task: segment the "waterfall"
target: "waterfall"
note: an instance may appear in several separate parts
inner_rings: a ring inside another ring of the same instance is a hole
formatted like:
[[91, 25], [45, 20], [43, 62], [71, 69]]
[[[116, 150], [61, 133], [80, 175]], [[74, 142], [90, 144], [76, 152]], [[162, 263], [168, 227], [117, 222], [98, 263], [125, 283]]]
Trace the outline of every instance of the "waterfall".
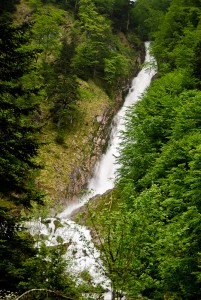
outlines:
[[151, 63], [149, 67], [145, 66], [132, 81], [130, 89], [124, 103], [122, 107], [113, 119], [111, 133], [109, 142], [108, 147], [105, 153], [101, 156], [100, 160], [96, 163], [93, 176], [88, 183], [87, 188], [88, 194], [80, 199], [79, 203], [75, 203], [70, 206], [60, 214], [60, 217], [66, 217], [70, 215], [74, 210], [79, 208], [84, 205], [84, 203], [88, 201], [88, 199], [96, 195], [101, 194], [114, 187], [115, 174], [119, 166], [115, 161], [115, 159], [118, 155], [118, 150], [121, 140], [120, 134], [125, 128], [125, 115], [127, 110], [129, 106], [135, 104], [139, 99], [142, 94], [150, 84], [152, 78], [156, 72], [155, 68], [153, 67], [155, 62], [154, 58], [150, 55], [149, 48], [150, 42], [146, 42], [145, 45], [146, 50], [145, 63]]
[[[113, 120], [112, 125], [111, 135], [108, 148], [105, 154], [103, 154], [100, 160], [97, 164], [95, 168], [94, 175], [90, 181], [88, 185], [88, 190], [92, 191], [92, 195], [102, 194], [108, 190], [113, 188], [114, 186], [115, 175], [116, 171], [119, 166], [115, 163], [115, 159], [118, 155], [118, 151], [121, 140], [120, 135], [121, 131], [124, 131], [125, 127], [125, 115], [127, 110], [129, 106], [137, 102], [137, 101], [141, 95], [149, 85], [153, 76], [155, 72], [154, 68], [148, 71], [145, 66], [138, 74], [133, 80], [128, 94], [126, 98], [123, 106], [116, 115]], [[146, 42], [145, 45], [146, 49], [146, 53], [145, 62], [150, 62], [154, 59], [150, 55], [148, 50], [149, 42]]]
[[[49, 246], [58, 244], [58, 236], [62, 237], [63, 243], [70, 243], [67, 254], [68, 260], [72, 262], [69, 266], [69, 270], [76, 275], [78, 274], [86, 268], [94, 279], [94, 284], [101, 284], [106, 289], [110, 290], [110, 281], [104, 276], [104, 267], [100, 268], [101, 262], [99, 258], [100, 254], [94, 247], [89, 230], [85, 227], [79, 225], [68, 219], [69, 214], [74, 210], [82, 206], [90, 198], [86, 196], [79, 202], [71, 206], [65, 210], [55, 218], [47, 218], [44, 223], [41, 219], [37, 222], [31, 222], [29, 227], [33, 234], [37, 231], [40, 232], [41, 236], [46, 237], [46, 242]], [[100, 160], [95, 166], [94, 175], [89, 182], [87, 188], [90, 192], [91, 190], [90, 197], [98, 194], [102, 194], [109, 189], [114, 187], [115, 174], [117, 169], [119, 166], [115, 163], [115, 159], [118, 155], [118, 150], [120, 143], [120, 132], [125, 129], [125, 115], [128, 107], [137, 102], [142, 94], [149, 85], [153, 76], [156, 72], [153, 67], [148, 70], [145, 66], [133, 80], [132, 84], [123, 106], [114, 118], [112, 124], [111, 135], [107, 151], [102, 156]], [[145, 42], [146, 52], [145, 62], [154, 62], [154, 59], [150, 56], [149, 49], [149, 42]]]

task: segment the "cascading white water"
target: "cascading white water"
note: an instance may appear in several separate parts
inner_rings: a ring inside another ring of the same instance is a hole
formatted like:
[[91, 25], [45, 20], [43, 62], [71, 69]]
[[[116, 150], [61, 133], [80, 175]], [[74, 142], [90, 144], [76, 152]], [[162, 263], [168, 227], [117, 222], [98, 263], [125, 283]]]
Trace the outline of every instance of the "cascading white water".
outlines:
[[[154, 68], [151, 68], [149, 71], [144, 67], [133, 80], [132, 84], [123, 106], [114, 118], [110, 141], [109, 146], [105, 154], [101, 158], [99, 162], [97, 163], [93, 177], [90, 181], [88, 185], [88, 190], [92, 190], [93, 195], [102, 194], [109, 189], [113, 188], [114, 186], [115, 175], [116, 171], [119, 166], [115, 162], [115, 158], [119, 155], [118, 151], [121, 140], [120, 135], [121, 131], [124, 131], [125, 127], [125, 116], [128, 106], [135, 103], [141, 95], [150, 84], [152, 77], [156, 73]], [[148, 50], [149, 42], [146, 42], [145, 45], [146, 49], [146, 53], [145, 62], [149, 62], [154, 61], [150, 54]]]
[[74, 210], [84, 205], [84, 203], [88, 201], [88, 199], [98, 194], [102, 194], [108, 190], [114, 187], [115, 174], [118, 167], [119, 167], [115, 160], [119, 153], [119, 147], [121, 140], [120, 134], [125, 128], [125, 115], [127, 110], [129, 106], [137, 102], [142, 94], [150, 84], [152, 78], [156, 72], [154, 65], [155, 60], [150, 54], [149, 50], [149, 46], [150, 42], [146, 42], [145, 45], [146, 50], [145, 63], [150, 63], [149, 69], [145, 66], [132, 81], [131, 87], [128, 94], [122, 107], [113, 119], [111, 132], [109, 144], [106, 153], [101, 156], [100, 160], [96, 164], [93, 176], [90, 180], [88, 184], [86, 190], [90, 192], [83, 197], [82, 197], [78, 203], [75, 203], [70, 206], [60, 214], [60, 217], [66, 217], [70, 215]]
[[[108, 279], [104, 275], [104, 268], [100, 268], [101, 263], [98, 252], [95, 248], [92, 241], [89, 230], [85, 227], [79, 225], [68, 219], [69, 214], [74, 210], [84, 205], [84, 203], [90, 198], [85, 196], [80, 203], [73, 205], [65, 210], [56, 218], [50, 218], [45, 220], [45, 222], [40, 221], [30, 223], [30, 230], [33, 234], [37, 231], [43, 236], [45, 236], [47, 245], [57, 245], [58, 237], [62, 237], [63, 243], [70, 243], [67, 255], [72, 264], [69, 267], [70, 271], [75, 274], [87, 269], [94, 279], [94, 284], [98, 283], [109, 289], [110, 284]], [[107, 151], [102, 156], [100, 160], [96, 165], [94, 175], [88, 183], [88, 190], [91, 191], [90, 196], [91, 197], [98, 194], [102, 194], [109, 189], [114, 187], [115, 172], [119, 166], [115, 163], [115, 157], [118, 156], [118, 150], [120, 143], [120, 133], [125, 127], [125, 115], [128, 107], [136, 102], [149, 85], [153, 76], [156, 72], [154, 66], [148, 70], [145, 66], [133, 80], [130, 90], [126, 98], [123, 106], [114, 118], [111, 132], [111, 136]], [[154, 62], [154, 60], [149, 53], [149, 42], [145, 42], [146, 52], [145, 62]], [[105, 299], [109, 299], [106, 296]]]

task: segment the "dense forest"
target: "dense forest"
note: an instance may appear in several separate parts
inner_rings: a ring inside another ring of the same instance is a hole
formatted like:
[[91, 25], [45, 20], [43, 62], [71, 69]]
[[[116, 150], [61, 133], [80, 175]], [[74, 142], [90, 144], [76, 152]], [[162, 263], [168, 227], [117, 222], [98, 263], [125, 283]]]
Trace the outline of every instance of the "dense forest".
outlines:
[[[111, 197], [114, 207], [118, 206], [111, 215], [105, 210], [99, 225], [99, 234], [108, 245], [100, 248], [110, 260], [105, 263], [111, 271], [114, 287], [118, 290], [126, 290], [128, 297], [147, 299], [201, 299], [200, 246], [201, 242], [200, 179], [200, 105], [201, 101], [200, 82], [200, 45], [201, 40], [200, 1], [173, 0], [171, 1], [137, 1], [135, 11], [138, 31], [143, 38], [152, 39], [152, 52], [157, 61], [158, 74], [139, 102], [128, 111], [126, 131], [122, 135], [123, 140], [119, 160], [122, 166], [119, 170], [116, 181], [117, 189]], [[94, 217], [94, 221], [99, 222], [98, 218]]]
[[[60, 243], [55, 247], [48, 247], [42, 242], [36, 247], [37, 240], [29, 234], [25, 227], [27, 220], [46, 211], [55, 204], [49, 186], [54, 185], [50, 172], [48, 176], [44, 161], [53, 146], [55, 150], [55, 160], [59, 153], [66, 152], [73, 165], [72, 145], [76, 145], [80, 152], [80, 144], [71, 137], [79, 131], [81, 144], [81, 125], [89, 126], [84, 114], [88, 109], [92, 115], [90, 99], [99, 107], [96, 97], [114, 107], [117, 94], [123, 90], [132, 75], [137, 52], [141, 50], [143, 41], [152, 40], [151, 50], [156, 59], [158, 72], [142, 99], [128, 111], [126, 131], [122, 133], [122, 143], [118, 160], [121, 165], [116, 180], [116, 188], [101, 201], [110, 202], [110, 210], [102, 205], [99, 213], [91, 211], [89, 223], [95, 230], [98, 237], [97, 248], [101, 249], [102, 259], [113, 288], [113, 299], [122, 297], [144, 299], [196, 300], [201, 298], [201, 259], [200, 255], [201, 233], [201, 215], [199, 199], [201, 189], [200, 174], [201, 136], [200, 132], [201, 70], [201, 0], [196, 0], [36, 0], [0, 0], [0, 121], [1, 125], [0, 190], [0, 298], [18, 299], [24, 292], [27, 299], [92, 299], [100, 297], [104, 290], [93, 286], [87, 273], [82, 274], [83, 284], [77, 285], [72, 275], [67, 272], [67, 262], [63, 258], [67, 245]], [[85, 145], [84, 153], [89, 156], [89, 150]], [[46, 136], [53, 138], [50, 143]]]
[[[81, 298], [82, 293], [95, 289], [90, 284], [77, 287], [75, 280], [67, 271], [67, 262], [62, 259], [66, 249], [62, 242], [56, 247], [48, 247], [41, 240], [39, 248], [34, 246], [39, 242], [37, 237], [32, 237], [26, 229], [27, 220], [49, 214], [50, 207], [58, 210], [60, 196], [57, 187], [60, 173], [64, 174], [62, 179], [63, 199], [68, 193], [67, 186], [71, 173], [72, 166], [90, 156], [92, 145], [91, 134], [95, 135], [99, 125], [95, 118], [101, 112], [115, 107], [116, 95], [121, 93], [133, 72], [132, 65], [141, 46], [140, 38], [133, 31], [133, 26], [130, 21], [133, 8], [133, 4], [126, 1], [73, 1], [11, 0], [7, 1], [1, 0], [0, 5], [0, 77], [0, 105], [1, 141], [0, 177], [0, 297], [15, 298], [30, 290], [25, 296], [31, 299], [35, 297], [42, 299], [61, 298], [65, 296], [72, 298]], [[79, 134], [79, 139], [74, 138]], [[75, 179], [80, 175], [75, 174]]]

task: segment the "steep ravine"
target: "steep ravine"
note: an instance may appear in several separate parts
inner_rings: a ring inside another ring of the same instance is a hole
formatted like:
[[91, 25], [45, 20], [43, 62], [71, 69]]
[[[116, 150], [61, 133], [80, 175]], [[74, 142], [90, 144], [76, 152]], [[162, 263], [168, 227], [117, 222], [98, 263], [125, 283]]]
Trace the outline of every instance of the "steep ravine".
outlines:
[[[67, 131], [62, 145], [55, 143], [56, 135], [54, 131], [50, 130], [51, 126], [50, 123], [44, 130], [43, 136], [46, 145], [42, 147], [40, 154], [40, 159], [44, 167], [38, 181], [38, 186], [46, 191], [48, 198], [52, 201], [51, 206], [63, 207], [74, 201], [75, 199], [85, 187], [94, 169], [95, 164], [106, 147], [109, 137], [111, 120], [123, 103], [124, 95], [129, 88], [130, 84], [130, 78], [119, 91], [116, 92], [115, 100], [111, 101], [106, 93], [98, 87], [92, 82], [86, 82], [80, 81], [82, 99], [80, 101], [79, 106], [81, 118], [78, 120], [76, 130], [71, 131]], [[138, 54], [133, 64], [132, 77], [136, 75], [144, 58], [144, 48]]]
[[[79, 282], [80, 274], [83, 270], [88, 271], [91, 277], [94, 285], [100, 285], [105, 290], [104, 299], [112, 299], [112, 294], [111, 292], [114, 287], [108, 277], [107, 267], [105, 268], [101, 259], [101, 253], [96, 248], [93, 243], [92, 236], [94, 238], [93, 229], [91, 237], [90, 230], [85, 227], [88, 223], [81, 226], [69, 219], [69, 210], [75, 207], [75, 204], [83, 205], [88, 199], [80, 203], [75, 203], [70, 207], [66, 206], [66, 208], [63, 212], [52, 217], [44, 219], [41, 217], [29, 224], [31, 234], [37, 234], [44, 238], [45, 236], [46, 245], [50, 246], [54, 246], [58, 244], [58, 237], [64, 245], [68, 245], [66, 256], [68, 260], [68, 270], [77, 277], [76, 281]], [[109, 146], [105, 154], [101, 158], [106, 157], [110, 157], [110, 153], [114, 151], [119, 144], [120, 139], [119, 132], [125, 127], [124, 119], [128, 106], [134, 104], [149, 85], [155, 72], [156, 71], [150, 72], [143, 68], [133, 80], [132, 85], [122, 107], [114, 118], [118, 122], [114, 122], [111, 133]], [[110, 200], [110, 210], [112, 204], [110, 194], [107, 188], [107, 181], [114, 183], [113, 177], [106, 176], [106, 172], [104, 172], [105, 178], [101, 182], [92, 180], [98, 178], [102, 173], [100, 167], [96, 168], [92, 178], [89, 182], [87, 186], [89, 189], [91, 187], [90, 183], [94, 183], [91, 190], [95, 190], [95, 195], [102, 193], [99, 190], [99, 184], [104, 187], [103, 192], [108, 191], [103, 197], [103, 201], [98, 201], [99, 206], [105, 206]], [[108, 161], [108, 160], [101, 159], [98, 165], [103, 167], [103, 169], [113, 170], [114, 165], [112, 160]], [[96, 199], [94, 198], [93, 208], [98, 205]], [[150, 56], [147, 51], [146, 60], [148, 63]], [[85, 223], [87, 216], [86, 212], [84, 218], [81, 223]], [[146, 50], [148, 48], [149, 43], [146, 43]], [[111, 192], [115, 194], [115, 189]], [[83, 210], [80, 211], [82, 214]], [[96, 214], [98, 215], [97, 209]]]
[[[42, 121], [42, 135], [41, 140], [43, 144], [39, 152], [38, 163], [43, 166], [36, 182], [37, 186], [46, 192], [47, 198], [47, 202], [55, 209], [62, 210], [62, 207], [67, 205], [72, 202], [85, 187], [93, 171], [96, 162], [107, 145], [109, 134], [111, 120], [123, 103], [124, 96], [130, 85], [130, 79], [136, 75], [139, 69], [139, 66], [143, 60], [145, 55], [143, 45], [140, 50], [136, 55], [133, 46], [129, 42], [124, 33], [118, 32], [116, 36], [123, 48], [127, 49], [129, 54], [124, 56], [128, 58], [132, 66], [132, 71], [129, 79], [125, 80], [120, 89], [116, 91], [116, 95], [112, 101], [100, 86], [105, 84], [96, 77], [97, 84], [92, 80], [86, 81], [79, 79], [80, 93], [80, 99], [76, 104], [76, 108], [78, 112], [72, 123], [70, 122], [65, 130], [61, 133], [56, 130], [51, 118], [47, 117], [51, 108], [51, 103], [47, 102], [42, 103], [40, 121]], [[21, 0], [17, 6], [13, 16], [16, 23], [19, 24], [25, 21], [34, 23], [35, 13], [37, 14], [34, 7], [30, 5], [29, 1]], [[74, 25], [74, 19], [68, 10], [64, 13], [65, 17], [60, 33], [70, 35], [72, 29]], [[46, 17], [49, 11], [60, 12], [59, 6], [50, 3], [44, 4], [38, 8]], [[49, 58], [51, 60], [55, 57], [51, 54]]]

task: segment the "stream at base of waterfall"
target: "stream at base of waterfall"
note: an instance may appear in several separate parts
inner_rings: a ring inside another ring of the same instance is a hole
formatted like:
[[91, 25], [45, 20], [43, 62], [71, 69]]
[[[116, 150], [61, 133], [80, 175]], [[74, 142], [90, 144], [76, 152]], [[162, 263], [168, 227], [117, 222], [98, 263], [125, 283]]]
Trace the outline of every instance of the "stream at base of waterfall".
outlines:
[[[42, 219], [29, 223], [29, 229], [32, 234], [39, 234], [41, 238], [45, 237], [47, 246], [53, 246], [58, 244], [58, 237], [62, 238], [62, 243], [71, 245], [67, 248], [66, 258], [69, 263], [68, 271], [79, 278], [79, 274], [86, 269], [93, 278], [94, 287], [99, 284], [104, 288], [106, 292], [104, 296], [105, 300], [111, 299], [110, 285], [110, 281], [105, 275], [105, 271], [100, 259], [100, 254], [94, 246], [89, 230], [85, 227], [79, 225], [67, 218], [74, 210], [79, 208], [85, 204], [90, 198], [98, 194], [102, 194], [108, 190], [113, 188], [114, 186], [115, 173], [119, 166], [115, 163], [115, 159], [118, 155], [118, 150], [120, 143], [120, 132], [125, 129], [125, 115], [128, 107], [138, 101], [143, 93], [150, 84], [152, 78], [156, 72], [155, 68], [150, 64], [149, 69], [145, 66], [132, 81], [132, 84], [123, 106], [114, 118], [112, 123], [111, 134], [108, 148], [105, 154], [103, 154], [100, 160], [96, 165], [93, 176], [90, 180], [88, 184], [87, 190], [90, 191], [89, 195], [84, 196], [81, 200], [69, 207], [56, 217], [43, 220]], [[146, 52], [145, 63], [154, 63], [154, 58], [150, 56], [149, 49], [149, 42], [145, 42]], [[79, 279], [77, 283], [79, 284]]]

